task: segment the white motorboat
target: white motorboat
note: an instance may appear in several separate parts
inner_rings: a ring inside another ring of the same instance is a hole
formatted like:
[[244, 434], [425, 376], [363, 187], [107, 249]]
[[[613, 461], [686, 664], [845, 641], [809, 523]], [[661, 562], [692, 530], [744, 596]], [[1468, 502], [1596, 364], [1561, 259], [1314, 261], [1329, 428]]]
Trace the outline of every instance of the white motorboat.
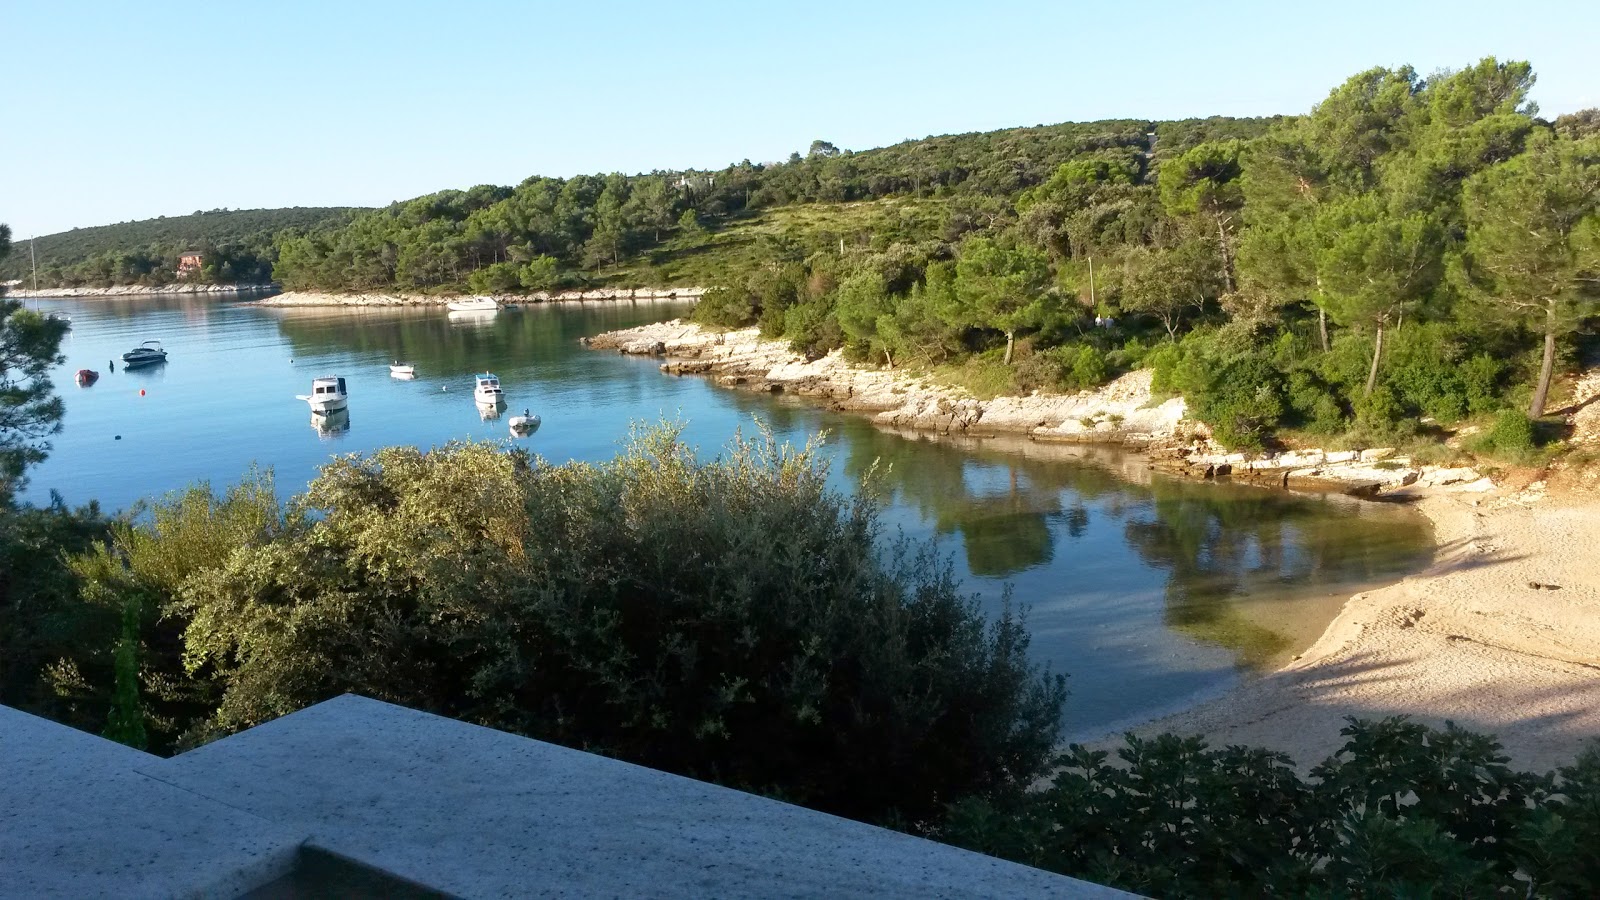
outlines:
[[400, 378], [411, 378], [415, 376], [416, 370], [414, 364], [402, 364], [398, 360], [389, 366], [389, 371], [392, 376]]
[[499, 302], [492, 297], [483, 296], [454, 299], [447, 303], [447, 309], [454, 312], [495, 312], [500, 308]]
[[474, 391], [474, 400], [480, 404], [500, 404], [504, 402], [504, 393], [497, 376], [490, 373], [482, 373], [477, 375]]
[[511, 417], [508, 421], [509, 430], [513, 435], [522, 436], [530, 434], [538, 429], [541, 423], [540, 417], [531, 413], [525, 408], [523, 414]]
[[345, 379], [339, 376], [326, 376], [313, 379], [312, 393], [308, 395], [297, 395], [297, 399], [306, 401], [314, 414], [324, 415], [347, 408], [348, 394]]
[[167, 357], [167, 353], [162, 346], [161, 342], [156, 340], [150, 340], [142, 343], [137, 347], [121, 356], [126, 366], [131, 367], [165, 361]]

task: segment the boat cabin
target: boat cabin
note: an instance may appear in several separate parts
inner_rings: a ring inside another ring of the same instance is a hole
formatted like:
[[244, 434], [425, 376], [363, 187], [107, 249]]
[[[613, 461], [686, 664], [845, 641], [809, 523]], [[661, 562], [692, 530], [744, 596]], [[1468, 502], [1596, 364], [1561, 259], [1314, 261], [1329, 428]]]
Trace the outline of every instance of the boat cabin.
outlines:
[[334, 376], [332, 377], [321, 377], [313, 379], [312, 398], [314, 399], [347, 395], [345, 378]]
[[500, 394], [502, 390], [498, 377], [492, 374], [485, 373], [476, 375], [476, 385], [475, 389], [478, 393], [489, 394]]

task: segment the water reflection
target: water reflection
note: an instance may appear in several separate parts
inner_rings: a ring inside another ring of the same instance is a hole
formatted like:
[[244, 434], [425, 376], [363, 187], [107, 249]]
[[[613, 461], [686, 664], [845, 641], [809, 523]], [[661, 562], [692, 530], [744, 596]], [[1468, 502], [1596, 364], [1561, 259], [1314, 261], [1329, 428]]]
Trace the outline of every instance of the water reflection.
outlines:
[[348, 408], [322, 413], [312, 412], [311, 417], [311, 424], [321, 439], [335, 439], [344, 437], [350, 430], [350, 414]]
[[[1424, 564], [1430, 553], [1428, 534], [1411, 511], [1337, 495], [1305, 495], [1155, 476], [1133, 456], [1091, 447], [1039, 444], [1016, 438], [942, 439], [920, 434], [876, 440], [848, 425], [847, 469], [858, 477], [868, 475], [882, 486], [891, 502], [910, 505], [940, 533], [959, 537], [967, 570], [978, 577], [1009, 578], [1056, 566], [1064, 545], [1115, 528], [1145, 567], [1162, 572], [1163, 621], [1167, 626], [1196, 639], [1232, 651], [1245, 666], [1275, 666], [1314, 641], [1348, 594], [1370, 583], [1395, 578]], [[1067, 570], [1084, 561], [1067, 552]]]
[[482, 329], [494, 327], [499, 310], [489, 309], [466, 311], [452, 310], [448, 311], [446, 321], [451, 325], [457, 327]]

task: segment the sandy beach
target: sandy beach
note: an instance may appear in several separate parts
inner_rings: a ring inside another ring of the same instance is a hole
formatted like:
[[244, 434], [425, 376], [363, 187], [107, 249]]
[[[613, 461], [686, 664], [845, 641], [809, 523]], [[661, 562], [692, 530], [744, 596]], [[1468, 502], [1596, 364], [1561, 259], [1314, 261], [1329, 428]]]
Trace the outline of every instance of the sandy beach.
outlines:
[[[1008, 433], [1031, 442], [1083, 441], [1138, 447], [1191, 445], [1179, 461], [1151, 458], [1151, 464], [1190, 475], [1228, 465], [1242, 481], [1273, 486], [1354, 485], [1386, 499], [1411, 501], [1433, 524], [1438, 548], [1432, 566], [1394, 585], [1354, 596], [1311, 648], [1282, 670], [1246, 678], [1233, 691], [1133, 729], [1137, 733], [1203, 733], [1213, 745], [1248, 744], [1286, 751], [1307, 769], [1339, 749], [1346, 717], [1405, 715], [1438, 726], [1449, 720], [1469, 729], [1497, 734], [1516, 767], [1540, 771], [1571, 763], [1585, 742], [1600, 737], [1600, 481], [1593, 466], [1583, 473], [1560, 471], [1547, 483], [1512, 474], [1493, 481], [1468, 468], [1414, 466], [1380, 455], [1303, 451], [1273, 460], [1248, 460], [1198, 445], [1180, 399], [1163, 403], [1149, 394], [1148, 373], [1131, 373], [1096, 392], [977, 401], [917, 377], [846, 364], [835, 354], [810, 362], [748, 330], [719, 333], [672, 321], [596, 337], [591, 346], [665, 358], [663, 372], [706, 375], [731, 388], [799, 394], [831, 407], [865, 414], [883, 427], [955, 435]], [[1578, 380], [1573, 402], [1561, 411], [1573, 425], [1575, 445], [1600, 447], [1600, 368]]]
[[1248, 744], [1286, 751], [1307, 768], [1338, 749], [1345, 716], [1372, 718], [1403, 714], [1437, 726], [1451, 720], [1468, 729], [1498, 734], [1515, 766], [1540, 772], [1571, 762], [1586, 741], [1600, 736], [1600, 497], [1581, 486], [1551, 495], [1540, 482], [1520, 491], [1501, 490], [1485, 495], [1437, 487], [1420, 490], [1417, 506], [1435, 525], [1438, 550], [1432, 566], [1398, 584], [1353, 597], [1315, 645], [1283, 670], [1250, 679], [1228, 695], [1134, 729], [1142, 735], [1168, 731], [1203, 734], [1215, 745]]

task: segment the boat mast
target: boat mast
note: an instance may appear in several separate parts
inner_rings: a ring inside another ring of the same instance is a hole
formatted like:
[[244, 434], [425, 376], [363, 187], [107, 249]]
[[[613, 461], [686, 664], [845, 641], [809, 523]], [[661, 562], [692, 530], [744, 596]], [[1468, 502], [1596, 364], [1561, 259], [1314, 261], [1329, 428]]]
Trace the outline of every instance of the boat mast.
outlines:
[[32, 266], [32, 272], [33, 290], [36, 295], [38, 291], [37, 270], [36, 253], [35, 249], [36, 241], [36, 237], [30, 237], [30, 258]]

